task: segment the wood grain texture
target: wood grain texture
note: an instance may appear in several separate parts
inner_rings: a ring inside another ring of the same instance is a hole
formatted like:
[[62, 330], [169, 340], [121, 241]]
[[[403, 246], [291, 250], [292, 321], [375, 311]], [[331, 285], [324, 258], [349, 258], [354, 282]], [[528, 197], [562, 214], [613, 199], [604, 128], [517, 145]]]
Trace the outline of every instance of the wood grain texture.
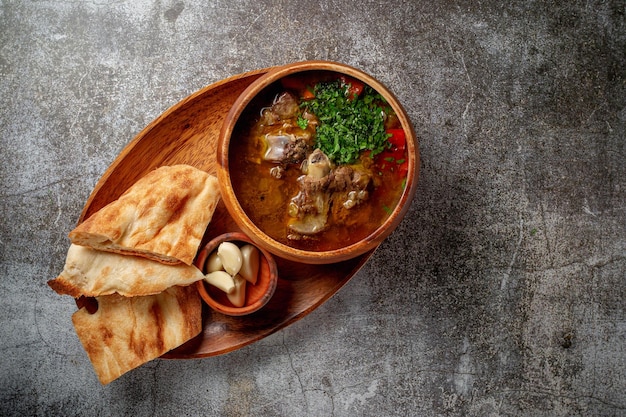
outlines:
[[[217, 139], [225, 116], [241, 92], [255, 80], [268, 71], [264, 69], [231, 77], [211, 85], [191, 95], [169, 109], [143, 129], [123, 150], [102, 176], [87, 201], [79, 219], [79, 223], [119, 196], [147, 172], [164, 165], [187, 164], [215, 175], [217, 167], [216, 157]], [[304, 265], [276, 257], [279, 279], [274, 296], [262, 310], [247, 316], [239, 317], [226, 316], [203, 305], [203, 332], [198, 336], [162, 357], [171, 359], [207, 357], [227, 353], [259, 340], [298, 320], [317, 308], [341, 288], [364, 265], [374, 250], [351, 260], [329, 265]], [[241, 231], [220, 201], [205, 233], [201, 247], [212, 238], [226, 232]]]

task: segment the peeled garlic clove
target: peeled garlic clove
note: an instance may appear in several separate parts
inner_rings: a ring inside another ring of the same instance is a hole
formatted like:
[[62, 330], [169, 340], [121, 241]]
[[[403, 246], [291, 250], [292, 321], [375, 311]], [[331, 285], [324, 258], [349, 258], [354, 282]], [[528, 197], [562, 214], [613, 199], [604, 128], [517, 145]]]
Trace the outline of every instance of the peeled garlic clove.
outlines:
[[207, 273], [223, 270], [223, 267], [222, 262], [218, 255], [216, 251], [214, 251], [209, 257], [206, 261], [205, 265], [205, 269]]
[[236, 286], [233, 277], [224, 271], [215, 271], [205, 275], [205, 281], [210, 284], [227, 293], [228, 294], [235, 291]]
[[240, 275], [236, 275], [234, 278], [235, 290], [227, 294], [229, 301], [236, 307], [244, 307], [245, 301], [246, 279]]
[[237, 245], [233, 243], [229, 242], [222, 242], [218, 248], [217, 253], [222, 263], [224, 270], [232, 276], [237, 275], [242, 265], [242, 257], [241, 252]]
[[259, 254], [259, 250], [254, 246], [249, 244], [245, 244], [240, 250], [242, 256], [243, 262], [239, 274], [249, 282], [254, 285], [256, 283], [258, 275], [260, 262]]

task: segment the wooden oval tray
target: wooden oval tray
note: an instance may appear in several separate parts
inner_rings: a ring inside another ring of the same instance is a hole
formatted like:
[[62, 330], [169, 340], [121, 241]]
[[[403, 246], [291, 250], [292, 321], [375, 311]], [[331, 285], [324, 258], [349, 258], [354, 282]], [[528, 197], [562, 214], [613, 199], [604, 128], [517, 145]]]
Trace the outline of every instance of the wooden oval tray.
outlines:
[[[153, 169], [164, 165], [185, 164], [216, 174], [216, 154], [217, 140], [222, 123], [231, 106], [243, 90], [254, 81], [270, 69], [264, 69], [234, 76], [210, 85], [191, 95], [169, 109], [143, 129], [123, 150], [105, 172], [90, 195], [79, 219], [79, 223], [119, 196], [140, 178]], [[374, 251], [370, 252], [351, 260], [330, 265], [305, 265], [277, 258], [279, 281], [275, 294], [268, 304], [258, 312], [242, 317], [225, 316], [203, 305], [203, 330], [201, 334], [178, 348], [165, 354], [163, 358], [197, 358], [217, 355], [229, 352], [259, 340], [300, 319], [317, 308], [341, 288], [361, 268]], [[202, 245], [213, 237], [226, 232], [241, 231], [221, 202], [217, 207], [205, 234]]]

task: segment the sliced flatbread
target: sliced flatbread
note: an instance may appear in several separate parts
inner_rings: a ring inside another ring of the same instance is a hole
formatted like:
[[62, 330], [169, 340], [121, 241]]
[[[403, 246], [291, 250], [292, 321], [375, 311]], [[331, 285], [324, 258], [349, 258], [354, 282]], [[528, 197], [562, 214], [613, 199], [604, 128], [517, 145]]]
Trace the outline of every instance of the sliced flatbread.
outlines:
[[203, 171], [187, 165], [175, 165], [161, 167], [149, 173], [140, 179], [116, 200], [99, 210], [68, 234], [72, 243], [101, 250], [144, 257], [168, 264], [184, 263], [188, 265], [192, 264], [207, 226], [220, 199], [220, 193], [217, 178]]
[[72, 244], [68, 251], [65, 266], [58, 278], [48, 281], [48, 285], [59, 294], [72, 296], [76, 298], [83, 296], [94, 297], [116, 293], [128, 297], [132, 296], [153, 295], [175, 285], [186, 286], [204, 278], [202, 272], [194, 266], [185, 264], [167, 265], [144, 258], [100, 251], [86, 247]]
[[137, 297], [123, 297], [116, 294], [97, 298], [98, 310], [92, 315], [84, 307], [73, 314], [72, 319], [75, 329], [101, 383], [107, 384], [127, 372], [181, 345], [199, 334], [202, 330], [201, 315], [201, 302], [195, 287], [173, 287], [157, 295]]

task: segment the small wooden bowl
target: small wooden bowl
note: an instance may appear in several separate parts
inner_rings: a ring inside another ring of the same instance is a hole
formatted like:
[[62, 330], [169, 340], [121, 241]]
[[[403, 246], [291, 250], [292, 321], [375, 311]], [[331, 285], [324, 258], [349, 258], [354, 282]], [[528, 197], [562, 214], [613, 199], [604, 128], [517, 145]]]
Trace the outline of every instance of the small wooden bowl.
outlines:
[[[223, 201], [231, 216], [237, 224], [257, 245], [282, 258], [306, 264], [330, 264], [354, 258], [375, 248], [395, 229], [407, 212], [416, 190], [419, 171], [419, 154], [417, 140], [411, 123], [404, 109], [393, 94], [383, 85], [372, 77], [354, 68], [340, 63], [324, 61], [305, 61], [274, 68], [266, 74], [260, 77], [244, 90], [235, 102], [224, 120], [218, 141], [217, 156], [218, 167], [217, 172]], [[310, 71], [326, 71], [348, 76], [361, 81], [370, 86], [384, 98], [396, 114], [406, 137], [406, 147], [408, 166], [405, 188], [397, 204], [383, 223], [368, 236], [353, 244], [333, 250], [316, 252], [298, 249], [279, 242], [270, 237], [253, 222], [246, 213], [239, 202], [231, 181], [229, 167], [229, 152], [231, 137], [240, 118], [249, 104], [267, 88], [284, 77]]]
[[242, 233], [238, 232], [231, 232], [216, 237], [207, 243], [197, 256], [195, 265], [205, 274], [205, 264], [210, 254], [218, 247], [220, 243], [228, 241], [235, 243], [249, 243], [256, 246], [260, 252], [260, 260], [259, 273], [256, 284], [246, 284], [246, 300], [244, 307], [234, 307], [229, 301], [225, 293], [202, 280], [196, 283], [199, 292], [203, 300], [214, 310], [227, 315], [234, 316], [243, 316], [257, 311], [267, 304], [276, 290], [278, 277], [277, 267], [272, 255], [262, 248], [259, 248], [249, 237]]

